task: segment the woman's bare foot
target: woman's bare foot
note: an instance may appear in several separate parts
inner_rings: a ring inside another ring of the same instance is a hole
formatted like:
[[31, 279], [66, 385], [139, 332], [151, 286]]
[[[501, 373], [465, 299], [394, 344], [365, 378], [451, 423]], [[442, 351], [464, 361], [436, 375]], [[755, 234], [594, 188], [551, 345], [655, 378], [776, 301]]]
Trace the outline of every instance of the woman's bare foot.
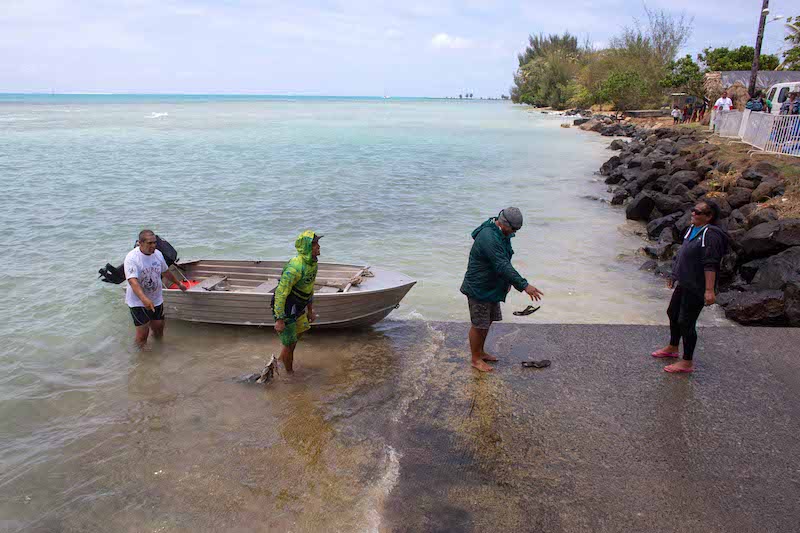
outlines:
[[498, 358], [485, 352], [483, 352], [481, 358], [483, 361], [490, 362], [497, 362]]
[[489, 365], [482, 360], [477, 360], [477, 361], [473, 359], [471, 365], [476, 369], [482, 372], [491, 372], [495, 369]]

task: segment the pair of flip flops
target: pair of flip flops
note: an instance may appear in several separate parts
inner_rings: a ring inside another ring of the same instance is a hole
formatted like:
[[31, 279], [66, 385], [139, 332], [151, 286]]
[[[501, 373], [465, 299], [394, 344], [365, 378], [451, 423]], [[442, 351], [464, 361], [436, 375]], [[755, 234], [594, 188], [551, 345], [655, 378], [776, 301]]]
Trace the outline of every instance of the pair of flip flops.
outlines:
[[533, 360], [531, 361], [522, 361], [521, 364], [524, 368], [535, 368], [540, 369], [549, 367], [551, 364], [551, 360], [543, 360], [537, 361]]

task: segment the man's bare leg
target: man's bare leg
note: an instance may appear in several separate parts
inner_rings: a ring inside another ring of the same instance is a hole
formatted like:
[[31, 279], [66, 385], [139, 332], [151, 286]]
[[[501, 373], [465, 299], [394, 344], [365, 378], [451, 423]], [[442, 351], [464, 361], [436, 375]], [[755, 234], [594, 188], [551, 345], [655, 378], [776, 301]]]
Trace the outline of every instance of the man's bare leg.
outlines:
[[293, 372], [293, 354], [297, 343], [296, 342], [288, 346], [283, 346], [281, 351], [280, 358], [282, 362], [287, 373], [292, 374]]
[[475, 368], [483, 372], [489, 372], [494, 371], [492, 367], [484, 362], [483, 357], [489, 354], [485, 354], [484, 347], [485, 341], [489, 331], [488, 329], [480, 329], [473, 326], [469, 332], [469, 338], [471, 353], [471, 365]]
[[149, 323], [139, 326], [135, 326], [135, 341], [136, 345], [140, 348], [144, 347], [149, 337], [150, 325]]
[[165, 320], [151, 320], [149, 323], [155, 339], [159, 340], [163, 338], [164, 329], [165, 325]]

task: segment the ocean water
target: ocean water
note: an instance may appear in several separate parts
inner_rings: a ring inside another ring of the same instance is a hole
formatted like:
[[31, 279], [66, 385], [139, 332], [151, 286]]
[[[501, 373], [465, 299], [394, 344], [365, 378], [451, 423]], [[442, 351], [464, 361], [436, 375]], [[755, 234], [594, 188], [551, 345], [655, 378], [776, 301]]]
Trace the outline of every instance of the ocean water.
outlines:
[[[408, 338], [403, 322], [467, 321], [466, 299], [458, 292], [474, 228], [508, 204], [522, 208], [526, 224], [513, 240], [515, 266], [546, 295], [539, 312], [525, 319], [510, 314], [528, 302], [513, 291], [505, 308], [508, 321], [663, 324], [667, 292], [653, 276], [638, 271], [641, 225], [626, 223], [619, 210], [586, 196], [602, 196], [606, 188], [594, 173], [608, 156], [608, 138], [560, 127], [561, 119], [500, 102], [297, 97], [23, 96], [0, 97], [0, 222], [0, 342], [0, 529], [56, 531], [195, 531], [221, 528], [323, 530], [335, 509], [335, 529], [381, 530], [381, 503], [399, 474], [397, 452], [350, 419], [375, 400], [400, 420], [419, 395], [414, 379], [436, 360], [437, 332]], [[321, 260], [362, 262], [397, 269], [420, 280], [389, 321], [369, 331], [315, 335], [297, 351], [301, 377], [264, 392], [230, 383], [229, 377], [259, 369], [264, 357], [279, 348], [271, 330], [169, 323], [166, 340], [141, 353], [132, 347], [133, 328], [119, 288], [96, 281], [98, 267], [122, 260], [142, 227], [150, 227], [177, 247], [181, 258], [289, 258], [296, 235], [308, 227], [324, 234]], [[389, 382], [398, 386], [376, 399], [369, 392]]]

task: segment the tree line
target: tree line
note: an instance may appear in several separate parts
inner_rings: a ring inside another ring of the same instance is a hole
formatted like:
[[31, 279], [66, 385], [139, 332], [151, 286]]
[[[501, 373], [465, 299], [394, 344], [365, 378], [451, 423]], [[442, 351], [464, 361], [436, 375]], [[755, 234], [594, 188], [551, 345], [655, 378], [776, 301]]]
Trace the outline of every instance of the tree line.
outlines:
[[[678, 90], [694, 95], [703, 95], [703, 76], [705, 72], [725, 70], [750, 70], [754, 54], [754, 47], [744, 46], [735, 49], [721, 48], [707, 48], [697, 55], [696, 63], [689, 54], [678, 59], [678, 52], [686, 43], [692, 32], [693, 19], [645, 7], [647, 19], [645, 24], [635, 21], [633, 26], [623, 28], [620, 34], [611, 39], [607, 48], [598, 50], [567, 32], [562, 35], [531, 35], [525, 50], [518, 55], [519, 64], [510, 93], [513, 102], [558, 109], [589, 107], [593, 105], [610, 105], [619, 110], [661, 106], [667, 89]], [[789, 35], [785, 38], [793, 47], [785, 52], [783, 64], [775, 55], [763, 54], [760, 59], [761, 70], [800, 68], [800, 17], [789, 17], [787, 27]]]

